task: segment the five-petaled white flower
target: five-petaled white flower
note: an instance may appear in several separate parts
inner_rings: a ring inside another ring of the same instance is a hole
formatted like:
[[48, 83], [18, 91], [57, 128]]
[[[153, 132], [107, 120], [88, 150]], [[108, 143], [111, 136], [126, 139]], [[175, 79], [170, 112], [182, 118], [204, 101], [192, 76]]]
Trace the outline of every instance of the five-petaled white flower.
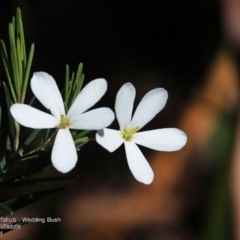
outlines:
[[58, 171], [65, 173], [73, 169], [77, 161], [77, 154], [74, 142], [71, 133], [69, 129], [99, 130], [111, 124], [114, 119], [114, 114], [112, 110], [104, 107], [85, 112], [90, 108], [103, 96], [107, 89], [107, 83], [105, 79], [97, 79], [92, 81], [85, 86], [78, 95], [66, 115], [65, 112], [63, 100], [56, 83], [52, 76], [44, 72], [36, 72], [31, 79], [31, 88], [37, 99], [41, 102], [43, 106], [50, 110], [51, 114], [46, 113], [30, 106], [25, 104], [21, 104], [17, 103], [12, 105], [10, 109], [11, 113], [17, 122], [26, 127], [36, 129], [59, 128], [54, 143], [51, 157], [53, 165]]
[[128, 164], [131, 171], [135, 178], [142, 183], [149, 184], [153, 181], [154, 174], [149, 164], [136, 144], [138, 144], [154, 150], [163, 151], [175, 151], [181, 149], [186, 144], [187, 138], [186, 134], [180, 130], [175, 128], [169, 128], [138, 132], [146, 124], [158, 113], [162, 110], [166, 103], [168, 96], [167, 91], [162, 88], [157, 88], [150, 91], [145, 95], [139, 104], [132, 118], [132, 114], [134, 101], [136, 92], [134, 86], [130, 83], [126, 83], [121, 87], [116, 96], [115, 108], [116, 116], [121, 130], [115, 130], [106, 128], [96, 133], [96, 141], [102, 146], [112, 153], [124, 143]]

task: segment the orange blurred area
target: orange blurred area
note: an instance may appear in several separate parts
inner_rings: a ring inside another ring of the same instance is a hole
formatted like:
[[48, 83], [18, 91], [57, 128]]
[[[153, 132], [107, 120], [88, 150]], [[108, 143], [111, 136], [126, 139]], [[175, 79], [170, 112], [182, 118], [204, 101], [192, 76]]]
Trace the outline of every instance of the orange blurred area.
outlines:
[[[202, 194], [193, 189], [199, 187], [192, 171], [197, 168], [201, 159], [204, 155], [204, 150], [223, 115], [234, 110], [238, 101], [239, 94], [238, 69], [232, 57], [225, 49], [221, 49], [209, 67], [205, 77], [204, 84], [199, 88], [193, 90], [192, 97], [192, 101], [186, 105], [178, 121], [178, 127], [186, 133], [188, 137], [188, 141], [186, 145], [182, 150], [171, 153], [154, 152], [149, 159], [155, 174], [155, 178], [152, 184], [147, 186], [135, 182], [128, 191], [119, 193], [103, 192], [99, 191], [89, 194], [79, 194], [63, 203], [68, 206], [68, 210], [62, 212], [64, 218], [66, 222], [64, 229], [71, 237], [66, 239], [80, 239], [73, 236], [82, 236], [82, 239], [114, 240], [123, 239], [164, 239], [169, 240], [174, 239], [199, 239], [199, 236], [195, 236], [186, 230], [184, 224], [186, 218], [198, 204], [197, 202], [202, 200], [200, 196], [193, 196], [193, 194]], [[142, 232], [143, 235], [147, 233], [149, 237], [136, 237]], [[194, 155], [200, 155], [196, 159]]]

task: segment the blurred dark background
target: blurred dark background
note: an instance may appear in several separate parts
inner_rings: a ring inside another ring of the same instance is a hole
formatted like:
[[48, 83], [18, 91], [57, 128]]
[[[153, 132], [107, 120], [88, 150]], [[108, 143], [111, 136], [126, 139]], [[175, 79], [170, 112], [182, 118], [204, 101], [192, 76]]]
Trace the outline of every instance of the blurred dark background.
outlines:
[[[16, 0], [8, 1], [2, 0], [0, 4], [1, 14], [1, 38], [7, 39], [7, 25], [15, 12], [16, 7], [21, 7], [27, 42], [36, 42], [36, 51], [33, 71], [43, 70], [50, 73], [60, 82], [64, 77], [65, 65], [69, 64], [72, 70], [76, 69], [79, 62], [83, 62], [87, 81], [101, 76], [107, 79], [111, 88], [118, 89], [121, 85], [120, 78], [128, 76], [125, 81], [137, 82], [142, 80], [152, 82], [154, 81], [183, 98], [188, 96], [190, 89], [201, 80], [208, 64], [222, 42], [221, 25], [221, 6], [219, 1], [215, 0], [192, 1], [188, 0], [151, 1], [115, 1], [111, 2], [105, 1], [84, 1], [70, 0], [66, 1], [48, 0], [37, 1], [23, 0]], [[165, 76], [161, 77], [152, 76], [153, 73]]]
[[[109, 86], [108, 91], [99, 105], [104, 104], [114, 109], [115, 95], [122, 84], [129, 81], [136, 85], [138, 102], [146, 92], [155, 87], [162, 87], [167, 89], [169, 93], [168, 110], [164, 109], [161, 119], [161, 126], [171, 126], [185, 102], [189, 100], [192, 89], [202, 84], [204, 76], [209, 66], [223, 42], [221, 29], [221, 6], [218, 0], [205, 0], [193, 1], [189, 0], [133, 1], [109, 1], [45, 0], [38, 1], [30, 0], [1, 0], [0, 7], [0, 27], [1, 39], [8, 40], [7, 26], [15, 12], [16, 7], [21, 7], [27, 43], [35, 43], [36, 47], [32, 71], [46, 71], [54, 77], [62, 88], [64, 80], [66, 63], [72, 71], [76, 71], [79, 63], [83, 61], [85, 78], [85, 82], [101, 77], [107, 78]], [[171, 111], [171, 118], [166, 116]], [[1, 76], [5, 75], [1, 71]]]
[[[138, 102], [146, 92], [155, 87], [162, 87], [167, 89], [169, 93], [168, 108], [163, 111], [160, 120], [161, 127], [170, 127], [177, 117], [183, 106], [188, 100], [192, 90], [202, 84], [204, 76], [209, 66], [223, 42], [221, 23], [221, 6], [218, 0], [205, 0], [193, 1], [189, 0], [135, 1], [107, 1], [45, 0], [38, 1], [30, 0], [0, 0], [0, 38], [7, 42], [8, 36], [7, 27], [13, 16], [17, 7], [21, 7], [27, 43], [35, 43], [36, 47], [32, 71], [46, 71], [54, 77], [62, 88], [64, 80], [66, 63], [72, 71], [76, 71], [79, 63], [83, 61], [85, 78], [85, 83], [99, 77], [103, 77], [107, 79], [109, 86], [107, 93], [98, 105], [107, 105], [114, 109], [115, 95], [122, 84], [129, 81], [136, 85]], [[0, 75], [4, 78], [3, 67]], [[86, 161], [90, 166], [92, 161]], [[171, 112], [171, 117], [166, 116]], [[154, 122], [159, 124], [159, 119]]]
[[[109, 86], [107, 93], [98, 105], [106, 105], [114, 109], [115, 95], [123, 83], [130, 81], [137, 87], [137, 103], [146, 92], [156, 87], [162, 87], [167, 89], [169, 93], [169, 98], [166, 109], [146, 128], [173, 127], [187, 103], [191, 100], [193, 90], [204, 85], [206, 72], [220, 48], [228, 46], [223, 35], [222, 22], [222, 8], [221, 1], [215, 0], [183, 0], [135, 1], [56, 0], [11, 0], [0, 0], [0, 38], [7, 42], [8, 37], [7, 26], [15, 13], [16, 7], [21, 7], [27, 43], [35, 42], [36, 48], [32, 71], [45, 71], [52, 75], [61, 87], [63, 86], [66, 63], [73, 72], [77, 69], [79, 63], [83, 62], [85, 78], [85, 83], [99, 77], [107, 78]], [[125, 154], [122, 149], [111, 155], [94, 143], [90, 143], [80, 151], [78, 166], [74, 171], [80, 174], [81, 179], [70, 186], [69, 195], [80, 191], [84, 192], [93, 191], [99, 188], [114, 192], [122, 191], [130, 186], [134, 180], [125, 161]], [[146, 237], [141, 238], [134, 231], [127, 239], [149, 239]], [[162, 238], [155, 237], [150, 239], [176, 239], [169, 237], [164, 237]], [[3, 67], [0, 67], [0, 77], [4, 77]], [[142, 150], [148, 156], [148, 150]], [[148, 233], [148, 227], [144, 233]]]

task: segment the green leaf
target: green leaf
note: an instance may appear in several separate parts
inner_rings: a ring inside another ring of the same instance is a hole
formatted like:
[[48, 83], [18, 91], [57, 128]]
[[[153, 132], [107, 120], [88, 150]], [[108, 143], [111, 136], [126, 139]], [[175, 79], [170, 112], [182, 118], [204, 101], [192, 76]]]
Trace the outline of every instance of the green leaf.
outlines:
[[[15, 17], [12, 18], [12, 23], [10, 23], [12, 26], [15, 31], [15, 24], [17, 22], [15, 21]], [[14, 33], [14, 39], [15, 37], [15, 32], [14, 30], [13, 35]]]
[[89, 138], [87, 137], [82, 137], [84, 138], [79, 138], [74, 141], [75, 143], [76, 148], [79, 149], [81, 148], [79, 147], [81, 147], [87, 143], [89, 142]]
[[30, 71], [32, 64], [32, 62], [34, 54], [35, 44], [32, 44], [30, 50], [28, 58], [27, 65], [25, 70], [25, 74], [24, 79], [22, 91], [22, 102], [24, 102], [26, 94], [27, 87], [29, 80]]
[[68, 94], [69, 86], [70, 71], [68, 64], [67, 66], [66, 64], [65, 82], [65, 93], [64, 98], [66, 105], [67, 106], [68, 106], [69, 92]]
[[6, 205], [0, 202], [0, 212], [5, 213], [2, 215], [11, 214], [12, 215], [13, 214], [13, 210]]
[[75, 135], [77, 136], [73, 138], [76, 139], [84, 137], [92, 131], [90, 130], [83, 130], [85, 131], [81, 131], [78, 135]]
[[73, 92], [73, 96], [71, 100], [72, 102], [70, 103], [73, 103], [80, 91], [82, 87], [84, 79], [84, 75], [82, 73], [83, 65], [84, 64], [80, 63], [78, 69], [75, 80], [74, 85]]
[[80, 142], [76, 144], [75, 145], [76, 149], [79, 150], [81, 150], [79, 149], [87, 143], [88, 142]]
[[4, 169], [6, 165], [6, 155], [4, 155], [0, 161], [0, 166], [1, 172], [5, 172]]
[[9, 36], [10, 46], [9, 57], [4, 43], [2, 40], [0, 44], [3, 62], [9, 85], [13, 100], [13, 102], [19, 102], [23, 103], [25, 99], [28, 84], [29, 80], [29, 76], [33, 58], [35, 45], [33, 44], [31, 45], [28, 58], [27, 59], [27, 54], [25, 44], [25, 40], [23, 27], [21, 13], [19, 7], [16, 12], [16, 21], [14, 17], [13, 18], [12, 23], [9, 23]]
[[44, 135], [42, 140], [42, 144], [46, 142], [49, 136], [51, 129], [45, 129], [44, 131]]
[[20, 154], [22, 155], [23, 152], [26, 147], [30, 144], [31, 144], [31, 143], [36, 137], [41, 130], [42, 129], [36, 129], [32, 131], [32, 132], [26, 140], [23, 145], [19, 151]]
[[72, 101], [71, 96], [73, 95], [71, 95], [73, 90], [73, 86], [74, 76], [75, 76], [74, 71], [71, 76], [71, 81], [70, 79], [69, 83], [68, 87], [69, 85], [68, 94], [68, 108], [72, 105]]
[[82, 137], [84, 138], [79, 138], [74, 141], [76, 143], [86, 143], [90, 140], [89, 139], [88, 137]]
[[83, 68], [83, 64], [81, 62], [78, 67], [76, 77], [74, 71], [71, 75], [71, 80], [70, 77], [70, 69], [68, 65], [66, 65], [65, 82], [65, 93], [64, 95], [65, 105], [66, 111], [70, 107], [80, 92], [83, 84], [84, 79], [84, 75], [82, 72]]
[[78, 67], [78, 68], [75, 80], [74, 87], [74, 91], [75, 91], [79, 90], [79, 92], [83, 83], [81, 80], [82, 80], [81, 77], [83, 68], [83, 64], [81, 62]]
[[20, 37], [21, 41], [21, 47], [22, 59], [24, 64], [24, 68], [26, 68], [26, 67], [27, 60], [26, 55], [25, 40], [23, 26], [22, 21], [21, 12], [20, 8], [17, 8], [16, 15], [17, 29], [17, 33]]
[[18, 72], [19, 80], [18, 78], [19, 84], [19, 92], [21, 88], [22, 90], [23, 76], [23, 68], [22, 64], [23, 58], [21, 48], [21, 43], [19, 38], [17, 38], [16, 41], [17, 58], [18, 64], [17, 63], [18, 67]]
[[30, 144], [35, 138], [37, 135], [41, 130], [42, 129], [37, 129], [33, 131], [32, 131], [31, 135], [28, 137], [24, 144], [26, 146]]
[[28, 105], [32, 106], [33, 102], [34, 102], [36, 98], [33, 94], [33, 96], [28, 104]]
[[14, 121], [12, 116], [10, 112], [10, 108], [12, 104], [11, 103], [11, 98], [7, 87], [5, 83], [6, 82], [3, 82], [3, 86], [5, 95], [6, 105], [7, 114], [9, 134], [10, 140], [12, 144], [13, 147], [13, 144], [14, 140], [13, 140], [15, 135], [14, 126]]
[[11, 71], [10, 72], [10, 67], [7, 51], [5, 45], [5, 44], [1, 39], [0, 41], [0, 45], [2, 58], [4, 67], [8, 81], [8, 82], [10, 89], [13, 99], [14, 102], [17, 102], [17, 99], [14, 89], [12, 82], [12, 78], [10, 73]]
[[14, 82], [15, 90], [17, 94], [17, 101], [19, 101], [20, 84], [19, 79], [18, 59], [17, 54], [15, 41], [15, 37], [13, 25], [10, 22], [9, 27], [9, 31], [10, 49], [10, 53], [12, 66], [12, 70], [14, 79]]

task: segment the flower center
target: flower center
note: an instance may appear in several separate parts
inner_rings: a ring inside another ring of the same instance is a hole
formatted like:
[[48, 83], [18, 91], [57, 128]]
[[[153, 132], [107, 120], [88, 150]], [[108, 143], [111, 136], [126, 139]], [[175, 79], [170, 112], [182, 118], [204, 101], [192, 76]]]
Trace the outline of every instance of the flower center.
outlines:
[[68, 118], [64, 115], [61, 115], [60, 122], [58, 126], [59, 128], [64, 129], [69, 128], [70, 125], [69, 122]]
[[135, 128], [125, 130], [124, 129], [121, 133], [122, 138], [127, 141], [131, 139], [134, 133], [135, 134], [139, 129], [139, 127], [133, 127]]

